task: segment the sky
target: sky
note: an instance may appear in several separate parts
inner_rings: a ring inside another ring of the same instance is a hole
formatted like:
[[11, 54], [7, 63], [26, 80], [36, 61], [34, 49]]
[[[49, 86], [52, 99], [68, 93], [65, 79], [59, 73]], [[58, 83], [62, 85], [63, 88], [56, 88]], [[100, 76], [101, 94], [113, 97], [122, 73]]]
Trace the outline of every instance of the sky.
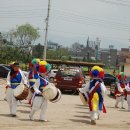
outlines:
[[[110, 44], [115, 46], [114, 47], [119, 49], [125, 47], [130, 47], [130, 19], [129, 15], [130, 11], [130, 0], [51, 0], [50, 14], [49, 23], [48, 40], [52, 41], [57, 42], [62, 45], [70, 47], [74, 42], [78, 42], [85, 45], [88, 37], [88, 35], [90, 40], [94, 40], [98, 37], [101, 41], [101, 48], [108, 48]], [[34, 27], [38, 27], [40, 32], [40, 38], [35, 42], [39, 43], [44, 44], [45, 30], [45, 21], [47, 14], [48, 0], [0, 0], [0, 31], [4, 32], [8, 31], [13, 28], [17, 25], [28, 23], [32, 24]]]

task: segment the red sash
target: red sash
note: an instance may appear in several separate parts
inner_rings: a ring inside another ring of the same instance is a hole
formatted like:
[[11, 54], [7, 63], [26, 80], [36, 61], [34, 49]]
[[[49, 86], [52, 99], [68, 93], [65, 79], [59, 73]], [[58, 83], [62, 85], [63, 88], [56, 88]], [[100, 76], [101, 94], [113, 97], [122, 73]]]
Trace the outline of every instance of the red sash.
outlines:
[[[123, 93], [118, 90], [118, 86], [116, 84], [115, 92], [115, 96], [119, 97], [125, 95]], [[120, 82], [120, 85], [124, 92], [125, 87], [125, 83], [121, 84]]]
[[12, 80], [16, 77], [19, 72], [18, 70], [16, 73], [15, 71], [15, 73], [11, 75], [10, 80]]
[[[92, 91], [93, 92], [89, 93], [89, 108], [91, 112], [92, 110], [92, 103], [91, 102], [94, 94], [99, 87], [100, 87], [101, 83], [99, 82]], [[103, 106], [102, 110], [103, 108], [103, 113], [106, 113], [106, 109], [104, 104], [103, 102]]]
[[28, 79], [31, 79], [33, 77], [34, 73], [33, 71], [29, 74]]
[[36, 71], [33, 71], [29, 74], [28, 79], [32, 79], [34, 75], [35, 73], [36, 75]]
[[104, 103], [103, 101], [103, 108], [102, 109], [103, 113], [107, 113], [106, 110]]

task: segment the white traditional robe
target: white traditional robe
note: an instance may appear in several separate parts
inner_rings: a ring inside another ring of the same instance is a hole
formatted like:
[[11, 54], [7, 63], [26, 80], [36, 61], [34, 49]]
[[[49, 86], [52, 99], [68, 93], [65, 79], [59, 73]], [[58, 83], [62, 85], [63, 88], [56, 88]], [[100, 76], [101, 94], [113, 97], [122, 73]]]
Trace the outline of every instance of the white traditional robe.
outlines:
[[[14, 92], [12, 88], [11, 88], [10, 72], [9, 71], [7, 78], [7, 85], [10, 86], [9, 88], [7, 88], [6, 94], [5, 98], [9, 104], [10, 112], [10, 114], [15, 115], [16, 115], [17, 107], [17, 102], [18, 102], [14, 96]], [[22, 77], [22, 79], [20, 85], [21, 83], [24, 84], [27, 86], [28, 86], [26, 77], [25, 76], [21, 70], [19, 70], [20, 73]]]

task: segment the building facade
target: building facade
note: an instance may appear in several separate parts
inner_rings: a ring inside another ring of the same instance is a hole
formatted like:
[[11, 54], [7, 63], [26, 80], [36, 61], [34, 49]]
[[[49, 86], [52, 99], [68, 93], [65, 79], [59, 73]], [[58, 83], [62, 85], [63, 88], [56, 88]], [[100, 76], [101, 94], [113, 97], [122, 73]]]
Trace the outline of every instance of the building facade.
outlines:
[[117, 49], [101, 49], [100, 52], [100, 59], [105, 65], [110, 67], [111, 66], [116, 67], [117, 65], [117, 59], [118, 61], [117, 57], [118, 59], [117, 54]]

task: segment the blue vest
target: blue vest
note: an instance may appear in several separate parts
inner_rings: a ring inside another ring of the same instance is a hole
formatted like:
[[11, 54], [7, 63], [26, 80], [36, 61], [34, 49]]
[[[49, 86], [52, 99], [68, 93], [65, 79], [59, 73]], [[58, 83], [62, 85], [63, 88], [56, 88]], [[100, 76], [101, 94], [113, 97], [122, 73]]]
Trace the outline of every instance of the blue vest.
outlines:
[[29, 85], [30, 87], [33, 86], [38, 78], [38, 73], [33, 71], [30, 71], [29, 74], [28, 78], [29, 80]]
[[9, 79], [11, 80], [11, 88], [14, 89], [21, 83], [22, 77], [20, 72], [18, 72], [18, 73], [13, 79]]
[[[41, 93], [43, 91], [42, 87], [44, 87], [49, 84], [48, 80], [47, 79], [40, 76], [39, 75], [40, 83], [40, 84], [38, 88], [40, 91]], [[42, 95], [36, 94], [34, 95], [36, 96], [40, 96]]]

